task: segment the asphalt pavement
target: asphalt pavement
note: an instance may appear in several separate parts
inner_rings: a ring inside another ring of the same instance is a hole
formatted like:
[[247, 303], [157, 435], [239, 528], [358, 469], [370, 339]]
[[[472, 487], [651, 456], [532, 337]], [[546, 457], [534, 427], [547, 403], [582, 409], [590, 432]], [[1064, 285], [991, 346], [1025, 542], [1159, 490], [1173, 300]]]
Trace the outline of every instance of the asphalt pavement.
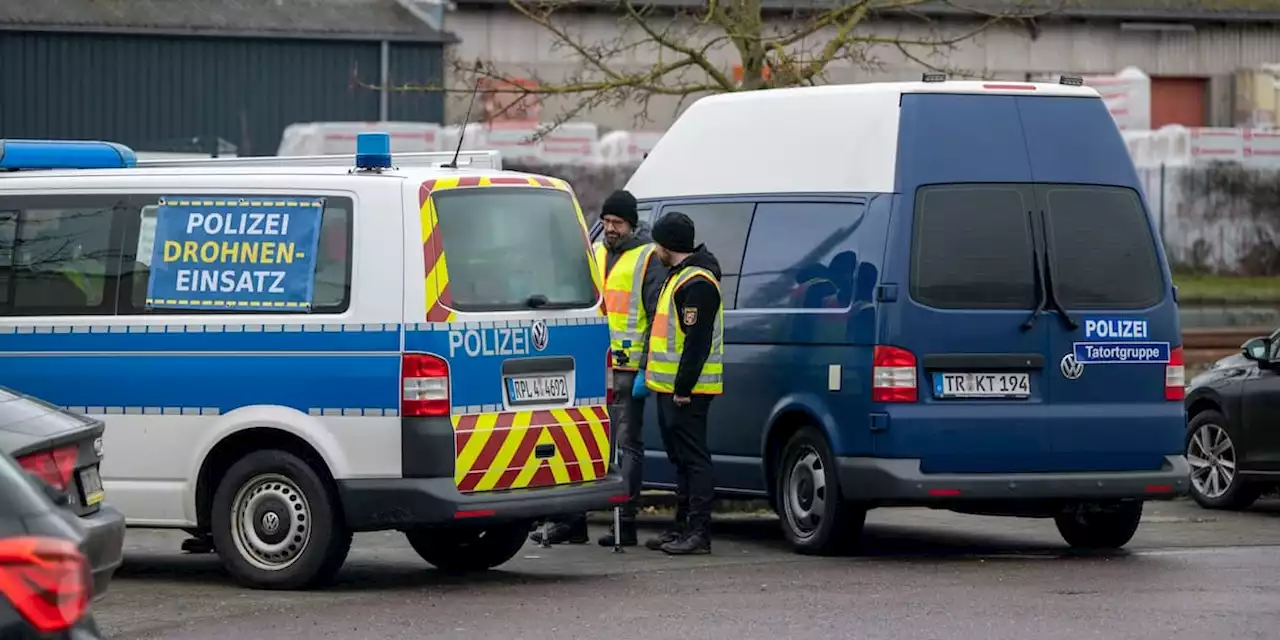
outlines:
[[717, 521], [713, 555], [676, 559], [638, 547], [619, 555], [594, 545], [542, 548], [529, 544], [515, 560], [492, 572], [465, 577], [448, 577], [428, 567], [396, 533], [361, 534], [334, 588], [310, 592], [249, 591], [231, 583], [214, 556], [179, 552], [182, 533], [131, 530], [126, 543], [126, 562], [94, 612], [111, 638], [236, 639], [479, 639], [718, 640], [811, 638], [993, 640], [1228, 638], [1280, 638], [1280, 501], [1264, 501], [1246, 513], [1210, 512], [1186, 502], [1149, 505], [1136, 539], [1123, 552], [1101, 555], [1071, 554], [1050, 521], [979, 517], [919, 509], [873, 510], [860, 554], [849, 558], [809, 558], [792, 554], [781, 539], [776, 520], [753, 515], [726, 516]]

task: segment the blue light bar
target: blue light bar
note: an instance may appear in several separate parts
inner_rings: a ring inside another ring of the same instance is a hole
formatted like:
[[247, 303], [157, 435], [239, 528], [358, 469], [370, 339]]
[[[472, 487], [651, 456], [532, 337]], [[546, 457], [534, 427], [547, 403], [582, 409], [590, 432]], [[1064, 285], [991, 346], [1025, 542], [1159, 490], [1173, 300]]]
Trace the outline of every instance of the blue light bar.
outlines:
[[94, 169], [127, 168], [136, 166], [136, 155], [133, 150], [121, 144], [99, 141], [59, 140], [40, 140], [0, 139], [0, 170], [55, 169]]
[[392, 167], [392, 160], [389, 133], [379, 132], [357, 133], [355, 166], [359, 169], [365, 170], [386, 169]]

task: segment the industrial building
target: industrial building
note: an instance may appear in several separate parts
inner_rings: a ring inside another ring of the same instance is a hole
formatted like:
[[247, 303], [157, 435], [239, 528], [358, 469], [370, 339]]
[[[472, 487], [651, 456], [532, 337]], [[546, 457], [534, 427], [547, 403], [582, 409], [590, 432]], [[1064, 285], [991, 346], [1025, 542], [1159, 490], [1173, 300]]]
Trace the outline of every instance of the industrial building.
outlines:
[[410, 0], [2, 0], [0, 8], [0, 137], [110, 139], [147, 151], [215, 151], [245, 155], [274, 155], [285, 127], [294, 122], [400, 120], [442, 122], [444, 101], [440, 92], [397, 92], [387, 87], [412, 84], [439, 86], [443, 76], [443, 47], [455, 38], [438, 28], [440, 19]]
[[[1151, 125], [1232, 126], [1258, 107], [1252, 105], [1260, 79], [1252, 70], [1280, 60], [1280, 2], [1243, 0], [1068, 0], [1064, 3], [1045, 0], [1044, 6], [1066, 6], [1033, 20], [1003, 22], [951, 50], [939, 51], [934, 59], [942, 66], [988, 78], [1028, 81], [1062, 73], [1085, 75], [1112, 74], [1132, 65], [1151, 76]], [[458, 58], [492, 60], [517, 77], [530, 71], [543, 81], [554, 81], [577, 66], [565, 51], [555, 51], [551, 34], [511, 10], [506, 0], [456, 0], [457, 9], [446, 14], [447, 28], [459, 38], [456, 50]], [[557, 12], [560, 22], [587, 41], [616, 40], [621, 17], [605, 3], [581, 2]], [[877, 53], [878, 65], [833, 64], [827, 79], [830, 83], [919, 78], [921, 67], [884, 47]], [[957, 33], [975, 25], [976, 15], [944, 6], [913, 8]], [[784, 21], [798, 12], [832, 4], [818, 0], [765, 0], [765, 7], [774, 21]], [[919, 33], [919, 19], [885, 14], [868, 23], [868, 28], [879, 34]], [[609, 107], [593, 111], [583, 117], [604, 126], [634, 128], [635, 109]], [[650, 126], [661, 130], [673, 120], [679, 99], [669, 97], [649, 104]], [[657, 60], [656, 46], [634, 50], [620, 68], [626, 71], [648, 70]], [[955, 4], [995, 11], [1032, 6], [1024, 0], [967, 0]], [[653, 4], [683, 11], [695, 11], [702, 3], [689, 0], [659, 0]], [[734, 50], [712, 52], [713, 61], [727, 71], [737, 62]], [[541, 114], [548, 121], [569, 104], [569, 100], [548, 100]], [[820, 32], [810, 40], [821, 45], [828, 36]]]

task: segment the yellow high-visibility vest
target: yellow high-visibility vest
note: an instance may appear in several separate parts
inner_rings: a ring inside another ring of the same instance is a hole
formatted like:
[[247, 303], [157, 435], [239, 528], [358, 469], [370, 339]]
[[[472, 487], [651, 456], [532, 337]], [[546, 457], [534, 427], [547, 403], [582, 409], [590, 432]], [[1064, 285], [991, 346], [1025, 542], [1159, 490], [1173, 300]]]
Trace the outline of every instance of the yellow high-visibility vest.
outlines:
[[[604, 283], [604, 302], [611, 339], [610, 349], [614, 356], [614, 369], [636, 372], [643, 353], [644, 336], [649, 326], [649, 319], [643, 304], [643, 281], [654, 245], [648, 243], [624, 252], [606, 274], [607, 248], [601, 243], [596, 243], [595, 250], [597, 267], [600, 272], [600, 281]], [[627, 354], [627, 363], [621, 364], [617, 355], [620, 351]]]
[[[682, 321], [682, 310], [675, 308], [674, 294], [682, 286], [695, 278], [705, 278], [719, 290], [720, 286], [713, 273], [706, 269], [698, 267], [688, 267], [666, 281], [658, 299], [649, 340], [648, 361], [645, 374], [646, 386], [653, 391], [665, 393], [674, 393], [674, 386], [685, 341], [685, 333], [676, 325]], [[723, 393], [723, 300], [721, 300], [714, 323], [711, 349], [691, 393], [706, 395], [718, 395]]]

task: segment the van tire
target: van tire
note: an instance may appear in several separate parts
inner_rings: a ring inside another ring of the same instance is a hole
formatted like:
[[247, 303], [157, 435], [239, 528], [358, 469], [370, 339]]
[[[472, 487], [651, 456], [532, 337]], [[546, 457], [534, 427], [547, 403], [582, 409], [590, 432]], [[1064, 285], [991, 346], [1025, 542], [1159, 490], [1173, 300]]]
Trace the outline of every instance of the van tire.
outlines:
[[1143, 510], [1143, 504], [1140, 500], [1112, 505], [1105, 509], [1096, 509], [1091, 505], [1084, 505], [1066, 512], [1055, 515], [1055, 523], [1063, 539], [1073, 548], [1093, 550], [1112, 550], [1121, 548], [1129, 542], [1135, 534], [1139, 526]]
[[[345, 561], [352, 542], [352, 534], [341, 517], [334, 494], [326, 480], [306, 462], [292, 453], [280, 450], [260, 450], [247, 454], [230, 467], [219, 483], [211, 506], [210, 521], [214, 546], [225, 568], [237, 581], [251, 588], [277, 590], [305, 589], [326, 584], [334, 577]], [[292, 531], [293, 545], [287, 545], [288, 536], [280, 536], [281, 531]], [[250, 517], [234, 517], [237, 511], [246, 512]]]
[[859, 543], [867, 512], [864, 507], [845, 501], [841, 493], [835, 458], [825, 437], [814, 427], [804, 427], [792, 436], [784, 447], [778, 467], [775, 490], [777, 508], [785, 537], [797, 553], [808, 555], [837, 555], [854, 550]]
[[406, 531], [405, 535], [411, 546], [420, 557], [445, 573], [456, 574], [484, 571], [500, 566], [510, 560], [523, 548], [530, 527], [527, 522], [497, 524], [482, 528], [420, 529]]
[[1185, 452], [1189, 457], [1192, 452], [1192, 439], [1203, 429], [1220, 429], [1230, 440], [1233, 459], [1237, 466], [1236, 471], [1228, 488], [1220, 495], [1212, 497], [1201, 492], [1196, 486], [1195, 470], [1193, 467], [1189, 493], [1192, 498], [1205, 509], [1241, 510], [1249, 507], [1261, 496], [1265, 489], [1262, 484], [1250, 482], [1240, 473], [1238, 456], [1239, 450], [1235, 443], [1234, 436], [1227, 427], [1229, 421], [1217, 410], [1207, 410], [1199, 413], [1189, 422], [1185, 442]]

